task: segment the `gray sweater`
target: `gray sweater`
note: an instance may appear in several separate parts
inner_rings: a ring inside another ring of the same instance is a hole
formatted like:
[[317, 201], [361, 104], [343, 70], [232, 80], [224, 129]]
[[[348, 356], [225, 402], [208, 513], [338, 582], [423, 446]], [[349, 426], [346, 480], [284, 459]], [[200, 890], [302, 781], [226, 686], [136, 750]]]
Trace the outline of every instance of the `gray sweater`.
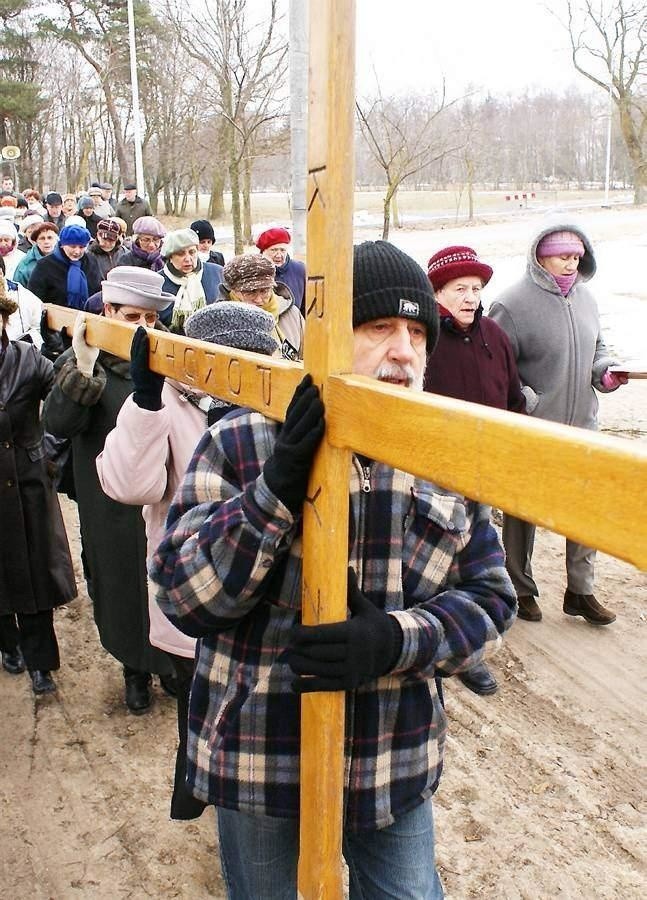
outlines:
[[[615, 360], [610, 356], [601, 335], [597, 304], [586, 284], [595, 274], [596, 263], [590, 242], [580, 227], [569, 220], [557, 220], [537, 232], [529, 248], [526, 273], [521, 280], [507, 290], [490, 307], [489, 314], [508, 335], [515, 355], [529, 414], [539, 418], [590, 429], [597, 429], [598, 402], [594, 389], [605, 392], [600, 380], [608, 366], [615, 364]], [[551, 275], [539, 265], [536, 255], [537, 245], [544, 236], [557, 230], [570, 230], [580, 236], [586, 252], [580, 262], [577, 278], [566, 299]]]

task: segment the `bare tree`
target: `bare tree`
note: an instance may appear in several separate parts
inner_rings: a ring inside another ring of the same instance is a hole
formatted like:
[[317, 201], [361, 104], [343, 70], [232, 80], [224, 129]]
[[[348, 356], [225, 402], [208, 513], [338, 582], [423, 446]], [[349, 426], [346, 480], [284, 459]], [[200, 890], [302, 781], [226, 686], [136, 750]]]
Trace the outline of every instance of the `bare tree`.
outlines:
[[[119, 106], [130, 108], [130, 85], [129, 81], [126, 4], [116, 0], [53, 0], [44, 8], [55, 15], [41, 19], [40, 26], [43, 33], [53, 35], [74, 48], [94, 71], [104, 97], [112, 128], [115, 151], [122, 177], [126, 177], [133, 170], [127, 154], [122, 111]], [[138, 31], [145, 33], [158, 26], [150, 10], [147, 0], [137, 2], [135, 15]]]
[[373, 157], [384, 173], [386, 180], [386, 190], [383, 202], [383, 239], [387, 241], [390, 229], [392, 205], [398, 189], [405, 180], [451, 151], [447, 144], [447, 136], [439, 126], [439, 116], [457, 101], [446, 102], [444, 82], [440, 99], [415, 96], [396, 98], [383, 96], [380, 90], [373, 100], [355, 103], [361, 132]]
[[287, 44], [276, 29], [279, 18], [277, 0], [269, 0], [266, 13], [259, 24], [249, 24], [245, 0], [214, 0], [197, 14], [190, 13], [185, 6], [168, 5], [167, 12], [188, 55], [202, 64], [209, 75], [203, 86], [203, 95], [219, 112], [227, 124], [223, 132], [231, 194], [231, 208], [235, 253], [241, 253], [244, 246], [244, 231], [251, 238], [251, 220], [243, 221], [243, 209], [248, 203], [241, 208], [241, 194], [249, 199], [250, 178], [245, 177], [245, 170], [251, 166], [255, 136], [262, 126], [280, 115], [281, 95], [287, 67]]
[[647, 200], [647, 13], [643, 0], [599, 0], [595, 3], [590, 0], [567, 0], [568, 26], [571, 43], [573, 65], [578, 72], [602, 89], [609, 92], [618, 111], [621, 131], [634, 172], [634, 203], [639, 204]]

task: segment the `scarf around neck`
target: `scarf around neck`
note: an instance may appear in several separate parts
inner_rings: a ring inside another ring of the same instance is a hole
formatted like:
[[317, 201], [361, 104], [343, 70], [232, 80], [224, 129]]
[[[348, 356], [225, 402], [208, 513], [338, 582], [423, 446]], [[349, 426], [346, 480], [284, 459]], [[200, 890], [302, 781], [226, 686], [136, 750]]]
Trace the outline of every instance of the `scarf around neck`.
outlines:
[[554, 275], [552, 276], [557, 284], [563, 296], [566, 297], [570, 291], [577, 278], [578, 273], [576, 272], [570, 275]]
[[163, 272], [172, 283], [178, 285], [178, 290], [173, 307], [170, 329], [176, 333], [184, 333], [184, 322], [192, 313], [206, 305], [206, 299], [202, 282], [202, 263], [198, 258], [196, 267], [192, 272], [185, 275], [177, 269], [168, 261], [164, 264]]
[[280, 313], [279, 296], [273, 291], [269, 299], [261, 308], [273, 316], [275, 323], [275, 336], [280, 347], [282, 346], [285, 339], [285, 335], [279, 327], [279, 317]]
[[88, 297], [88, 286], [86, 276], [81, 266], [82, 259], [73, 261], [57, 246], [51, 254], [67, 265], [66, 300], [68, 307], [82, 310]]
[[164, 266], [164, 262], [161, 256], [160, 249], [158, 248], [150, 252], [144, 251], [134, 240], [131, 245], [131, 250], [134, 256], [146, 263], [149, 268], [154, 272], [158, 272], [162, 270]]

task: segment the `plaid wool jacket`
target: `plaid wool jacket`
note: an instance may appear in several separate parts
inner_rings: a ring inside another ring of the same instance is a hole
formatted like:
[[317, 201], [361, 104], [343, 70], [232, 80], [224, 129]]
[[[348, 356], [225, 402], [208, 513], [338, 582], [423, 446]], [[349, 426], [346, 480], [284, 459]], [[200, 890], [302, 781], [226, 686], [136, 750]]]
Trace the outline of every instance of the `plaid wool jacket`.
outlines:
[[[270, 491], [261, 472], [271, 452], [280, 426], [257, 413], [238, 411], [227, 416], [203, 436], [170, 509], [165, 536], [151, 563], [150, 576], [158, 586], [157, 602], [175, 626], [199, 639], [190, 709], [188, 751], [188, 783], [195, 796], [219, 806], [255, 814], [291, 818], [299, 815], [299, 699], [291, 690], [292, 675], [286, 652], [291, 627], [301, 619], [301, 523]], [[345, 826], [353, 830], [383, 828], [433, 794], [441, 773], [447, 721], [433, 679], [469, 668], [497, 647], [516, 614], [516, 595], [504, 567], [502, 549], [489, 520], [489, 509], [380, 463], [364, 466], [354, 457], [350, 485], [349, 563], [355, 568], [361, 589], [375, 604], [397, 618], [405, 637], [395, 670], [346, 694]]]

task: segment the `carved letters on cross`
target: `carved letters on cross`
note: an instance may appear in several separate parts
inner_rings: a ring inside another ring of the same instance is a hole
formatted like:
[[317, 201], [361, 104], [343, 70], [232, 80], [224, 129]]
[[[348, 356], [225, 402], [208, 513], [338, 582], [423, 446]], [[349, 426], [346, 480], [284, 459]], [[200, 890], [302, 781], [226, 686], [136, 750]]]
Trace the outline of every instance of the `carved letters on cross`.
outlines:
[[308, 287], [308, 303], [306, 312], [306, 316], [315, 316], [320, 319], [323, 318], [325, 311], [325, 278], [322, 276], [311, 276], [309, 275], [307, 279]]
[[[248, 389], [253, 391], [260, 398], [259, 409], [270, 407], [272, 402], [272, 366], [257, 363], [253, 366], [243, 366], [237, 356], [226, 357], [221, 353], [215, 353], [208, 350], [197, 351], [178, 342], [163, 341], [163, 348], [158, 336], [152, 331], [150, 338], [150, 361], [153, 365], [156, 357], [170, 363], [177, 372], [177, 380], [189, 385], [201, 384], [208, 390], [217, 388], [220, 399], [229, 399], [235, 402], [240, 398], [244, 380]], [[223, 395], [223, 385], [226, 391]]]

